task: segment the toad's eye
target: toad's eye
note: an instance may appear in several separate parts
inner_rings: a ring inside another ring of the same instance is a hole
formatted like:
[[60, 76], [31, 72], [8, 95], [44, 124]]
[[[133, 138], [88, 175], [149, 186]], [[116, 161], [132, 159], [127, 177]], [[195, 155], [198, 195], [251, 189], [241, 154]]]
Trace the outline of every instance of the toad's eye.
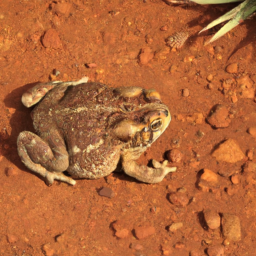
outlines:
[[158, 119], [154, 120], [151, 124], [151, 127], [152, 131], [156, 131], [160, 129], [162, 126], [162, 119]]

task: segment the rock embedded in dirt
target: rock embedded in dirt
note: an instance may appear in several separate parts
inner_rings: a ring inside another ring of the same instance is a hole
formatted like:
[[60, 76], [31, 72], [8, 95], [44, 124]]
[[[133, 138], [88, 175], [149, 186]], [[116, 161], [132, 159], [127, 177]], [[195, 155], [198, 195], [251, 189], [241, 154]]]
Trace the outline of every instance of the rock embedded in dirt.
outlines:
[[216, 211], [215, 211], [208, 209], [207, 209], [203, 211], [204, 217], [206, 223], [209, 228], [214, 230], [215, 229], [219, 228], [220, 226], [220, 221], [221, 223], [220, 216]]
[[211, 82], [213, 79], [213, 75], [211, 74], [209, 74], [206, 78], [208, 82]]
[[58, 16], [61, 15], [69, 16], [71, 12], [72, 6], [72, 4], [71, 3], [63, 2], [58, 2], [53, 6], [53, 10]]
[[62, 43], [59, 36], [58, 32], [54, 29], [51, 29], [47, 30], [42, 39], [43, 46], [47, 48], [57, 49], [61, 49], [62, 47]]
[[181, 162], [183, 155], [180, 150], [176, 149], [173, 149], [167, 152], [167, 157], [168, 161], [173, 163], [177, 163]]
[[97, 66], [97, 64], [95, 63], [88, 63], [84, 65], [88, 68], [96, 68]]
[[229, 241], [233, 241], [235, 242], [241, 240], [241, 227], [239, 218], [235, 215], [227, 213], [223, 213], [222, 218], [222, 232], [224, 237]]
[[254, 99], [255, 95], [255, 89], [253, 88], [244, 88], [246, 89], [242, 89], [239, 94], [240, 96], [240, 98]]
[[118, 220], [116, 221], [112, 224], [113, 229], [117, 232], [115, 232], [115, 236], [121, 239], [128, 237], [130, 233], [128, 229], [126, 228], [124, 223], [122, 221]]
[[135, 229], [135, 235], [139, 240], [144, 239], [154, 234], [155, 234], [155, 228], [151, 226], [147, 227], [139, 227]]
[[246, 153], [246, 155], [251, 162], [253, 159], [254, 153], [252, 149], [249, 149]]
[[183, 227], [183, 223], [181, 222], [175, 222], [177, 223], [173, 223], [168, 227], [168, 231], [173, 233], [177, 231], [179, 229]]
[[200, 177], [197, 186], [198, 184], [199, 189], [203, 191], [204, 192], [216, 192], [219, 188], [219, 176], [215, 173], [212, 171], [208, 169], [204, 169], [202, 174]]
[[211, 156], [215, 157], [217, 161], [219, 161], [231, 163], [235, 163], [244, 159], [245, 159], [245, 155], [244, 154], [240, 148], [237, 142], [233, 139], [227, 139], [227, 140], [220, 144], [216, 150], [215, 149]]
[[16, 168], [11, 167], [7, 167], [5, 170], [5, 173], [7, 177], [17, 176], [18, 174], [18, 172]]
[[181, 249], [185, 248], [185, 244], [182, 242], [177, 242], [174, 246], [175, 249]]
[[243, 171], [246, 173], [251, 172], [255, 172], [256, 174], [256, 163], [254, 162], [249, 161], [247, 162], [243, 165]]
[[237, 86], [240, 87], [247, 88], [249, 88], [247, 89], [252, 88], [253, 82], [250, 78], [248, 74], [244, 75], [236, 79]]
[[248, 129], [248, 133], [255, 138], [256, 138], [256, 127], [251, 127]]
[[225, 255], [224, 246], [220, 245], [214, 245], [210, 247], [207, 250], [207, 255], [210, 256], [223, 256]]
[[226, 67], [226, 71], [231, 74], [237, 73], [238, 71], [238, 63], [232, 63], [230, 64]]
[[169, 194], [168, 198], [170, 202], [174, 205], [178, 207], [184, 207], [188, 205], [189, 201], [189, 199], [187, 195], [185, 194], [187, 193], [181, 192], [177, 192]]
[[212, 109], [210, 114], [207, 118], [207, 121], [212, 127], [217, 128], [224, 128], [229, 126], [231, 122], [231, 120], [229, 117], [229, 111], [225, 106], [221, 104], [216, 104]]
[[141, 65], [145, 65], [149, 63], [149, 61], [153, 59], [154, 55], [154, 54], [151, 48], [149, 47], [144, 47], [146, 48], [142, 48], [139, 55], [139, 62]]
[[128, 232], [130, 231], [126, 229], [123, 229], [119, 230], [115, 232], [115, 236], [121, 239], [128, 237], [130, 232]]
[[191, 250], [189, 254], [189, 256], [205, 256], [205, 254], [204, 253], [199, 251], [200, 250]]
[[137, 251], [141, 251], [145, 249], [144, 248], [143, 245], [136, 243], [131, 243], [129, 247], [129, 248], [133, 249]]
[[189, 89], [186, 88], [182, 90], [182, 96], [184, 97], [188, 97], [190, 94]]
[[9, 243], [16, 243], [18, 241], [18, 237], [12, 234], [8, 234], [7, 237], [8, 244]]
[[240, 180], [238, 174], [235, 174], [231, 176], [231, 182], [235, 185], [240, 183]]
[[115, 194], [112, 189], [107, 187], [103, 187], [99, 192], [99, 195], [102, 196], [110, 198], [112, 198], [116, 195]]
[[46, 243], [48, 244], [44, 244], [42, 247], [42, 249], [45, 255], [48, 256], [52, 256], [56, 255], [56, 253], [55, 255], [56, 251], [52, 246], [50, 243]]
[[209, 182], [218, 183], [219, 179], [217, 174], [214, 172], [208, 169], [204, 169], [204, 170], [200, 178], [204, 180]]

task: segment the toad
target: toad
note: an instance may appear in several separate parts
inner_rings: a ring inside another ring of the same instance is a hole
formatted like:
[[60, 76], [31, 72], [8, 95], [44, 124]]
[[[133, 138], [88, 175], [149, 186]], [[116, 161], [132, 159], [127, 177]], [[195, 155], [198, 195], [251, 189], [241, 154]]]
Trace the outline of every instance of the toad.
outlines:
[[177, 167], [167, 167], [167, 160], [162, 163], [152, 160], [152, 167], [137, 164], [136, 160], [167, 128], [171, 120], [171, 115], [168, 107], [161, 102], [159, 93], [154, 90], [148, 90], [138, 87], [128, 87], [112, 88], [97, 82], [88, 82], [86, 77], [76, 82], [53, 82], [38, 84], [23, 94], [22, 101], [27, 108], [36, 105], [31, 113], [35, 130], [37, 135], [29, 131], [24, 131], [19, 134], [17, 142], [18, 153], [22, 161], [28, 169], [41, 176], [50, 186], [56, 179], [72, 185], [76, 184], [75, 179], [85, 178], [94, 179], [107, 176], [120, 165], [126, 174], [140, 181], [147, 183], [159, 183], [170, 172], [174, 172]]

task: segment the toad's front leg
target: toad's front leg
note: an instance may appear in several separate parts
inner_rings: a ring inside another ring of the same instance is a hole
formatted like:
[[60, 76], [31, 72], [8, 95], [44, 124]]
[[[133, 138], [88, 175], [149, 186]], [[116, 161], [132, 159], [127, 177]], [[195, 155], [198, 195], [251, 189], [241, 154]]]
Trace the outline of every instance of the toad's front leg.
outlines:
[[138, 165], [135, 160], [129, 159], [129, 157], [123, 157], [122, 160], [122, 165], [125, 173], [130, 176], [135, 178], [140, 181], [147, 183], [157, 183], [161, 182], [166, 175], [171, 172], [175, 172], [177, 168], [175, 167], [167, 167], [168, 162], [166, 159], [162, 164], [153, 159], [152, 163], [154, 168], [149, 167], [144, 165]]

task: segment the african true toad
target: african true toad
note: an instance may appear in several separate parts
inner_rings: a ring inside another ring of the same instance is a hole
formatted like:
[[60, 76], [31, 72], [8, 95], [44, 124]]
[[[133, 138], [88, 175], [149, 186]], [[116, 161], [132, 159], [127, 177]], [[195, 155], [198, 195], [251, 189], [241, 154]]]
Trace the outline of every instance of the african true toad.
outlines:
[[[73, 185], [77, 182], [71, 178], [83, 178], [94, 179], [106, 176], [113, 172], [120, 163], [126, 174], [146, 183], [156, 183], [161, 181], [167, 173], [175, 171], [175, 167], [167, 167], [167, 160], [162, 163], [153, 160], [153, 168], [139, 165], [134, 161], [164, 132], [171, 120], [171, 116], [168, 107], [162, 103], [159, 94], [153, 90], [146, 90], [139, 87], [132, 87], [110, 88], [103, 84], [94, 82], [86, 83], [88, 79], [84, 78], [77, 82], [53, 82], [37, 85], [22, 95], [22, 103], [28, 107], [37, 104], [31, 114], [37, 135], [29, 131], [20, 132], [17, 143], [19, 155], [23, 163], [31, 170], [45, 178], [49, 185], [55, 180], [60, 180]], [[64, 175], [64, 171], [68, 172], [71, 177]]]

